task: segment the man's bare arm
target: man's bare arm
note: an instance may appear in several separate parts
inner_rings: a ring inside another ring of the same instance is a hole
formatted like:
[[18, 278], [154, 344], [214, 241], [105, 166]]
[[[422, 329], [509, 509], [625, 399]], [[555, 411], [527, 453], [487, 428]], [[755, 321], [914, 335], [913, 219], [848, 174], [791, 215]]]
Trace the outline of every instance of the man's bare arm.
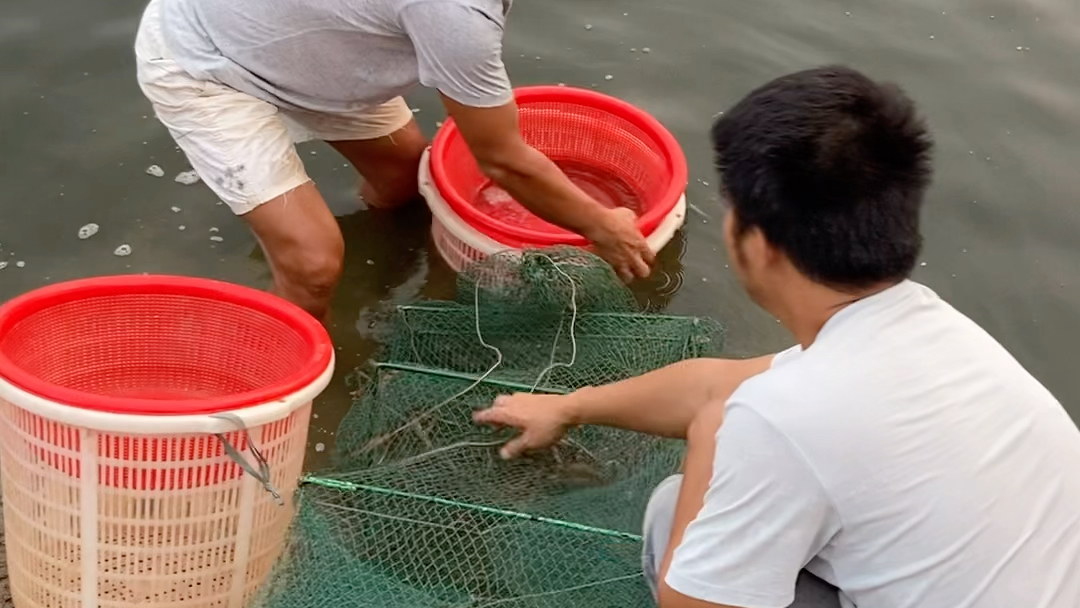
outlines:
[[690, 425], [708, 404], [716, 402], [723, 404], [737, 387], [747, 379], [768, 369], [774, 356], [770, 355], [747, 360], [693, 359], [677, 363], [640, 376], [600, 387], [588, 387], [564, 396], [521, 394], [499, 397], [491, 408], [475, 412], [474, 419], [477, 423], [517, 428], [521, 433], [504, 446], [502, 452], [504, 457], [512, 458], [530, 450], [545, 448], [560, 440], [569, 427], [584, 424], [602, 425], [673, 438], [686, 438]]

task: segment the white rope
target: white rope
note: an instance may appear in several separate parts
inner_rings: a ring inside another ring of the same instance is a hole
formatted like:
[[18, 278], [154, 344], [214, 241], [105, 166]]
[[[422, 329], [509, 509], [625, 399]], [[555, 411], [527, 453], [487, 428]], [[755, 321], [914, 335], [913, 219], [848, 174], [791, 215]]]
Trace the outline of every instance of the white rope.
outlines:
[[[382, 445], [406, 430], [413, 427], [439, 410], [470, 392], [482, 383], [504, 363], [504, 354], [499, 348], [487, 342], [483, 336], [480, 321], [480, 292], [481, 282], [478, 277], [474, 286], [474, 328], [478, 339], [482, 346], [496, 353], [496, 360], [492, 366], [467, 387], [411, 419], [410, 421], [378, 439], [377, 445]], [[547, 374], [559, 367], [572, 367], [576, 362], [577, 353], [576, 324], [578, 317], [577, 287], [572, 277], [561, 268], [559, 263], [546, 254], [539, 253], [538, 255], [550, 262], [557, 272], [569, 282], [571, 293], [570, 305], [571, 313], [569, 336], [571, 343], [571, 356], [569, 362], [555, 362], [554, 360], [561, 334], [561, 321], [551, 352], [551, 363], [539, 373], [529, 392], [535, 392]], [[419, 361], [419, 354], [416, 349], [415, 341], [411, 344]], [[414, 338], [413, 332], [410, 331], [410, 341]], [[405, 324], [411, 329], [406, 319]]]

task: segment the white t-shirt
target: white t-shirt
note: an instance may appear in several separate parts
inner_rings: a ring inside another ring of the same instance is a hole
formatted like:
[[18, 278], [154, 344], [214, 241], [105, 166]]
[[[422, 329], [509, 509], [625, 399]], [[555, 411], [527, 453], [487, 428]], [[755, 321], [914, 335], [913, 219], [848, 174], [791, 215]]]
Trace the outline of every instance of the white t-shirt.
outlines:
[[379, 105], [408, 92], [418, 83], [436, 89], [463, 105], [494, 108], [512, 99], [511, 85], [501, 57], [504, 28], [512, 0], [165, 0], [162, 9], [162, 27], [166, 44], [178, 64], [193, 77], [221, 83], [283, 108], [317, 112], [344, 112]]
[[1080, 608], [1080, 432], [1056, 399], [983, 330], [922, 285], [908, 281], [839, 311], [806, 351], [796, 347], [777, 356], [770, 370], [746, 382], [732, 395], [718, 436], [713, 475], [702, 511], [687, 529], [666, 579], [674, 590], [700, 600], [746, 608], [781, 608], [791, 604], [796, 576], [803, 567], [841, 589], [841, 603], [862, 608]]

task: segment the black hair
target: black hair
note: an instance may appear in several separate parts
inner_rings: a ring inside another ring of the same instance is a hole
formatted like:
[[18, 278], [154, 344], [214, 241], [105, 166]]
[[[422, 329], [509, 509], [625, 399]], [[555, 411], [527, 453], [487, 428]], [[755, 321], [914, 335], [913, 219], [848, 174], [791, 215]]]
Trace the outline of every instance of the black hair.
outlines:
[[893, 83], [878, 84], [852, 68], [829, 66], [783, 76], [755, 90], [713, 124], [712, 137], [725, 200], [732, 206], [737, 234], [757, 226], [769, 242], [785, 253], [799, 271], [814, 281], [839, 289], [856, 290], [910, 276], [922, 246], [918, 215], [931, 177], [930, 158], [933, 144], [923, 119], [916, 114], [914, 103]]

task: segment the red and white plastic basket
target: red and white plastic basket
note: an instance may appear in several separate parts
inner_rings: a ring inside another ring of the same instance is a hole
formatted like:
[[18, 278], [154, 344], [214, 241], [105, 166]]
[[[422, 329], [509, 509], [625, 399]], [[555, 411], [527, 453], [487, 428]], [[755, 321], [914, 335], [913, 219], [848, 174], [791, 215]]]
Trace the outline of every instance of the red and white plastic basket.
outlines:
[[302, 470], [312, 400], [326, 387], [333, 371], [334, 353], [324, 328], [299, 308], [266, 293], [225, 283], [194, 278], [142, 275], [85, 279], [42, 288], [0, 305], [0, 462], [11, 592], [19, 608], [133, 608], [137, 606], [209, 608], [242, 608], [248, 604], [281, 552], [292, 517], [292, 497]]
[[[562, 86], [535, 86], [516, 89], [515, 96], [520, 112], [520, 127], [525, 141], [561, 165], [585, 166], [602, 182], [616, 183], [642, 203], [637, 224], [654, 252], [664, 247], [686, 220], [687, 161], [675, 138], [652, 116], [628, 103], [594, 91]], [[422, 161], [419, 177], [421, 192], [433, 214], [432, 233], [437, 250], [452, 269], [459, 271], [470, 263], [502, 250], [560, 245], [589, 246], [583, 237], [552, 225], [532, 215], [512, 222], [487, 212], [474, 203], [479, 192], [492, 184], [482, 173], [452, 119], [442, 126]], [[592, 184], [602, 189], [605, 184]]]

